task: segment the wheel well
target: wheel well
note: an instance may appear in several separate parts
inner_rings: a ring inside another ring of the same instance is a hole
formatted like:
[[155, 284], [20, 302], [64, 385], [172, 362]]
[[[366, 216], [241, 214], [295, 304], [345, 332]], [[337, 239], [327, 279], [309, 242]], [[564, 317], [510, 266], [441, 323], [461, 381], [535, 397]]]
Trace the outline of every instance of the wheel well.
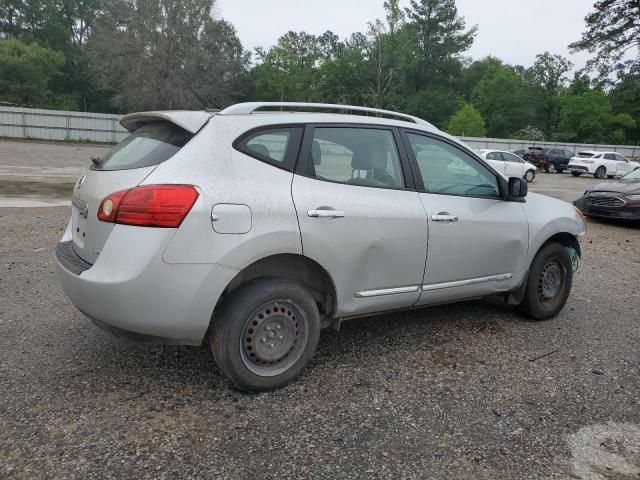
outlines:
[[576, 251], [581, 258], [581, 250], [579, 242], [577, 238], [573, 235], [567, 232], [563, 232], [554, 235], [547, 240], [541, 247], [541, 248], [550, 243], [558, 243], [566, 247], [570, 247], [576, 250]]
[[335, 285], [329, 274], [320, 264], [305, 256], [296, 254], [278, 254], [261, 259], [248, 266], [236, 275], [227, 286], [217, 302], [214, 313], [229, 294], [251, 280], [263, 277], [274, 277], [289, 280], [297, 283], [304, 287], [312, 296], [318, 306], [323, 327], [329, 327], [337, 306], [337, 298]]

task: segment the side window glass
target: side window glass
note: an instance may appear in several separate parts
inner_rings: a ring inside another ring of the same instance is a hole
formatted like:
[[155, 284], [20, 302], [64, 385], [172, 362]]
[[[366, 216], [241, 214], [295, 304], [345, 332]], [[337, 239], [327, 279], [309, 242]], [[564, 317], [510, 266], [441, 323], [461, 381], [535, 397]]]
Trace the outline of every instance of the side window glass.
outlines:
[[311, 150], [311, 160], [309, 164], [307, 174], [315, 178], [354, 185], [389, 188], [404, 188], [404, 182], [398, 153], [393, 134], [390, 130], [363, 128], [335, 127], [316, 127], [314, 133]]
[[431, 193], [446, 194], [462, 196], [485, 197], [500, 198], [497, 176], [488, 170], [474, 158], [461, 150], [445, 142], [426, 136], [410, 133], [406, 133], [415, 156], [422, 179], [426, 190]]
[[616, 160], [616, 159], [615, 155], [611, 154], [605, 154], [604, 157], [605, 159], [610, 160]]
[[626, 158], [619, 154], [615, 154], [616, 160], [618, 161], [625, 162], [629, 161]]
[[523, 163], [523, 162], [520, 158], [515, 155], [509, 154], [503, 154], [503, 157], [504, 155], [506, 161], [514, 163]]
[[292, 127], [290, 128], [274, 128], [257, 131], [242, 139], [237, 143], [236, 148], [246, 154], [270, 164], [288, 169], [293, 169], [297, 152], [297, 147], [300, 141], [302, 133], [302, 127]]
[[486, 155], [487, 160], [502, 161], [504, 160], [501, 153], [497, 152], [491, 152]]

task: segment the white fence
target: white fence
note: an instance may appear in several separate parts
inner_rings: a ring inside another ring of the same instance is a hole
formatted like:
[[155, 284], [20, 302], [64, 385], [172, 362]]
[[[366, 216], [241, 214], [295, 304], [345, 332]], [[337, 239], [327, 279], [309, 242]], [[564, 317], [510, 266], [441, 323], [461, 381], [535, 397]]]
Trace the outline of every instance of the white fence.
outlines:
[[127, 131], [119, 125], [120, 115], [105, 114], [21, 108], [15, 107], [0, 107], [0, 136], [16, 138], [44, 139], [49, 140], [67, 140], [114, 143], [118, 142], [127, 136]]
[[[117, 143], [127, 136], [127, 131], [119, 125], [120, 115], [76, 112], [8, 107], [0, 107], [0, 137], [25, 138], [55, 140], [70, 140]], [[516, 140], [468, 137], [461, 137], [463, 141], [474, 148], [480, 149], [485, 148], [505, 150], [525, 149], [529, 146], [542, 146], [567, 149], [573, 151], [587, 150], [616, 151], [623, 155], [636, 157], [640, 156], [640, 146], [632, 146], [536, 142]]]

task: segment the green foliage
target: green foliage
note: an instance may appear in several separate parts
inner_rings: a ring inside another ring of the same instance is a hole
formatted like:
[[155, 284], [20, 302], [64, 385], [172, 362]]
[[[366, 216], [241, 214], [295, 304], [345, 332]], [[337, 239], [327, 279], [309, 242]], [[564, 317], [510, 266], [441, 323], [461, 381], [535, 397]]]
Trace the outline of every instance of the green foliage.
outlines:
[[573, 66], [571, 62], [559, 55], [553, 55], [546, 51], [545, 53], [537, 55], [534, 65], [526, 71], [525, 75], [533, 87], [532, 92], [536, 102], [537, 117], [536, 119], [547, 136], [551, 136], [555, 131], [559, 121], [560, 105], [559, 98], [565, 87], [568, 80], [566, 76]]
[[37, 107], [112, 112], [153, 109], [220, 107], [242, 100], [301, 101], [355, 104], [402, 111], [419, 116], [456, 134], [566, 141], [640, 142], [640, 72], [637, 46], [640, 42], [640, 7], [636, 0], [597, 0], [582, 39], [570, 47], [595, 53], [587, 67], [600, 73], [599, 86], [617, 71], [619, 80], [602, 90], [583, 72], [575, 72], [572, 79], [568, 78], [573, 66], [566, 58], [547, 52], [539, 54], [532, 66], [510, 65], [492, 56], [476, 60], [464, 56], [477, 35], [477, 26], [468, 27], [454, 0], [411, 0], [406, 8], [397, 0], [383, 0], [385, 18], [371, 21], [365, 30], [342, 39], [330, 31], [320, 35], [291, 31], [281, 36], [273, 47], [256, 49], [253, 61], [242, 45], [232, 24], [213, 15], [216, 0], [0, 0], [0, 100]]
[[496, 137], [509, 138], [517, 131], [529, 126], [534, 117], [532, 101], [527, 82], [511, 67], [507, 66], [491, 66], [473, 90], [472, 97], [473, 103], [486, 120], [489, 137]]
[[636, 127], [635, 119], [627, 114], [614, 114], [610, 101], [606, 94], [600, 89], [595, 89], [578, 95], [567, 95], [561, 99], [562, 107], [559, 128], [562, 138], [575, 142], [588, 143], [614, 143], [623, 142], [626, 136], [625, 131]]
[[46, 106], [50, 100], [49, 83], [54, 76], [59, 74], [64, 61], [63, 56], [57, 52], [40, 46], [36, 43], [26, 44], [12, 36], [0, 40], [0, 90], [4, 101], [23, 105]]
[[600, 80], [605, 83], [609, 82], [611, 74], [615, 72], [621, 78], [628, 73], [637, 73], [640, 63], [640, 52], [638, 48], [640, 44], [640, 2], [636, 0], [597, 0], [593, 6], [594, 10], [585, 17], [587, 29], [580, 40], [571, 44], [570, 48], [574, 51], [587, 51], [596, 55], [588, 61], [587, 70], [597, 71]]
[[452, 135], [460, 136], [481, 137], [486, 136], [486, 126], [483, 118], [479, 111], [474, 108], [471, 104], [465, 103], [449, 120], [447, 124], [446, 131]]

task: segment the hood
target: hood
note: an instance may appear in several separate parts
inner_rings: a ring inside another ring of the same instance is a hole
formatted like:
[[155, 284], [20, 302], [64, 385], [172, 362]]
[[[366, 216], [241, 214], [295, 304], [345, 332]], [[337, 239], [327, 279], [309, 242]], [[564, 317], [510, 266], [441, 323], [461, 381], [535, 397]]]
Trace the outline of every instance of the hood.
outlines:
[[594, 186], [593, 188], [589, 189], [592, 192], [600, 191], [617, 192], [623, 193], [625, 194], [640, 193], [640, 180], [620, 180], [614, 181], [601, 183]]

